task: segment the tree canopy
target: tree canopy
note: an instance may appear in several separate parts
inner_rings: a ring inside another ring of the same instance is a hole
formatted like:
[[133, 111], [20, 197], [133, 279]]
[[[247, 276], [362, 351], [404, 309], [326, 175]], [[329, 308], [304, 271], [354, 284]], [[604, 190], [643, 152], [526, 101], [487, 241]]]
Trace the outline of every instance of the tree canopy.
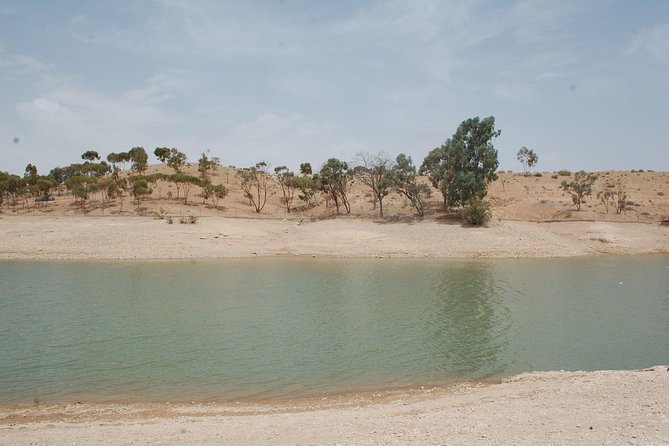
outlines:
[[459, 126], [454, 135], [439, 147], [432, 150], [424, 160], [420, 170], [422, 174], [428, 175], [433, 186], [442, 192], [444, 199], [444, 205], [450, 207], [463, 206], [474, 198], [482, 198], [486, 195], [488, 183], [497, 179], [496, 171], [499, 164], [496, 150], [491, 141], [500, 135], [501, 131], [495, 129], [495, 119], [492, 115], [483, 119], [476, 117], [465, 120]]

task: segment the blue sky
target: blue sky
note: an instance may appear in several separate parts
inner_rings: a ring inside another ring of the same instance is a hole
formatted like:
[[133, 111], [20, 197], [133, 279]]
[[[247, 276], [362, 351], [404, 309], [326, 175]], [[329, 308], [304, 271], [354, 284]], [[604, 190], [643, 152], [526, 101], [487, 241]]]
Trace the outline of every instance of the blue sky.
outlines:
[[37, 164], [41, 174], [58, 165], [78, 162], [84, 150], [98, 150], [102, 155], [143, 145], [151, 154], [157, 146], [178, 147], [193, 161], [207, 148], [226, 165], [247, 166], [264, 159], [274, 166], [284, 164], [294, 169], [306, 160], [316, 167], [332, 156], [351, 162], [359, 152], [408, 153], [419, 166], [428, 151], [446, 141], [465, 118], [494, 115], [502, 136], [495, 140], [502, 169], [522, 170], [515, 153], [524, 145], [539, 153], [538, 170], [570, 170], [644, 169], [669, 170], [669, 145], [665, 136], [669, 114], [669, 1], [465, 1], [457, 0], [220, 2], [188, 0], [78, 1], [0, 0], [0, 170], [21, 173], [27, 163]]

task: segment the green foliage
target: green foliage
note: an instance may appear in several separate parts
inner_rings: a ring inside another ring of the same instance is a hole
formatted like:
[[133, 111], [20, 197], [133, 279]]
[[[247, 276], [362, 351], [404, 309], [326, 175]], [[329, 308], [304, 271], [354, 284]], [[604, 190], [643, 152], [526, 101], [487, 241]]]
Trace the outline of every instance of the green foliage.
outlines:
[[318, 175], [315, 179], [319, 190], [325, 194], [327, 199], [331, 199], [335, 205], [337, 214], [340, 214], [340, 206], [343, 206], [347, 213], [350, 213], [351, 208], [347, 196], [348, 187], [352, 182], [352, 174], [349, 170], [348, 164], [335, 158], [331, 158], [322, 166]]
[[572, 172], [568, 170], [564, 169], [560, 170], [557, 173], [558, 176], [571, 176]]
[[463, 220], [467, 225], [474, 226], [483, 226], [490, 220], [491, 216], [490, 207], [489, 203], [477, 197], [475, 197], [463, 207]]
[[142, 198], [150, 195], [154, 191], [149, 187], [147, 178], [139, 176], [135, 177], [133, 181], [131, 181], [131, 188], [132, 194], [138, 205], [139, 206]]
[[220, 164], [220, 161], [218, 157], [212, 157], [210, 160], [207, 155], [208, 151], [207, 153], [203, 152], [198, 162], [198, 171], [202, 178], [207, 178], [210, 171], [213, 173]]
[[132, 161], [132, 155], [128, 152], [121, 152], [117, 153], [113, 152], [107, 156], [107, 161], [112, 164], [115, 168], [120, 162], [124, 166], [128, 162]]
[[353, 170], [354, 177], [371, 190], [376, 202], [379, 204], [379, 213], [381, 218], [383, 218], [383, 199], [390, 191], [393, 184], [392, 173], [393, 162], [385, 153], [381, 152], [375, 155], [362, 152], [358, 154], [359, 163]]
[[175, 173], [163, 178], [167, 178], [177, 186], [177, 193], [179, 194], [180, 189], [184, 191], [184, 204], [187, 204], [188, 195], [190, 190], [193, 186], [202, 186], [202, 180], [196, 176], [188, 175], [180, 173]]
[[491, 141], [500, 135], [501, 131], [495, 131], [494, 126], [495, 118], [491, 116], [481, 120], [477, 116], [462, 122], [453, 136], [441, 146], [431, 151], [423, 162], [420, 172], [428, 175], [433, 186], [441, 191], [444, 197], [444, 205], [449, 207], [462, 206], [476, 197], [482, 198], [487, 194], [487, 184], [497, 178], [496, 171], [498, 167], [497, 153]]
[[306, 175], [311, 175], [312, 173], [312, 167], [310, 163], [306, 162], [307, 163], [301, 163], [300, 166], [300, 173]]
[[414, 166], [411, 157], [401, 154], [396, 157], [396, 162], [391, 171], [392, 186], [395, 191], [404, 196], [409, 200], [418, 213], [420, 217], [424, 216], [425, 199], [431, 196], [431, 191], [428, 185], [418, 182], [416, 167]]
[[148, 155], [143, 147], [133, 147], [128, 153], [132, 162], [132, 169], [142, 174], [148, 167]]
[[162, 163], [166, 162], [170, 155], [170, 148], [164, 147], [158, 147], [154, 150], [154, 154], [158, 160]]
[[250, 204], [254, 207], [256, 213], [260, 213], [264, 207], [266, 203], [268, 195], [272, 193], [272, 188], [270, 183], [269, 166], [266, 162], [262, 161], [247, 169], [238, 169], [236, 174], [240, 181], [240, 185], [245, 197], [249, 200]]
[[173, 169], [177, 173], [181, 173], [182, 169], [186, 162], [187, 158], [186, 154], [177, 150], [176, 148], [171, 148], [169, 157], [167, 160], [167, 165]]
[[296, 191], [295, 183], [294, 182], [295, 176], [293, 172], [289, 170], [286, 166], [279, 166], [274, 169], [278, 181], [282, 192], [282, 202], [286, 207], [287, 212], [290, 213], [292, 204]]
[[538, 161], [538, 155], [532, 150], [524, 146], [517, 152], [517, 159], [522, 163], [524, 172], [528, 173], [534, 165], [536, 165]]
[[100, 156], [98, 152], [93, 150], [89, 150], [84, 152], [81, 156], [82, 159], [85, 160], [92, 162], [98, 160], [100, 160]]
[[582, 171], [575, 173], [574, 180], [570, 182], [562, 181], [560, 188], [571, 195], [572, 201], [577, 207], [577, 211], [580, 211], [581, 205], [587, 201], [584, 198], [592, 194], [592, 187], [598, 176]]
[[98, 178], [82, 175], [77, 175], [67, 178], [64, 183], [68, 190], [74, 195], [75, 199], [79, 200], [82, 206], [85, 207], [85, 202], [89, 199], [90, 193], [97, 190]]
[[34, 165], [29, 163], [26, 167], [24, 173], [24, 177], [36, 177], [37, 175], [37, 167]]
[[304, 176], [297, 176], [292, 178], [292, 182], [293, 186], [299, 191], [298, 196], [299, 199], [307, 204], [307, 206], [313, 206], [315, 193], [318, 190], [316, 182], [313, 178]]

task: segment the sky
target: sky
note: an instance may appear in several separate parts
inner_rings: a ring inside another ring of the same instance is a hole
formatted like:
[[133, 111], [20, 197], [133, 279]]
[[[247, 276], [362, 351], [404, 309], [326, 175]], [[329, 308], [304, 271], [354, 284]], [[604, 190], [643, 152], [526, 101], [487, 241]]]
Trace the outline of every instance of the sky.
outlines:
[[44, 175], [54, 167], [80, 162], [83, 151], [96, 150], [103, 156], [143, 145], [155, 163], [155, 147], [177, 147], [193, 162], [207, 149], [225, 165], [250, 166], [260, 161], [297, 170], [303, 161], [317, 168], [330, 157], [353, 162], [359, 152], [410, 155], [418, 167], [430, 150], [443, 144], [465, 118], [493, 116], [501, 135], [493, 142], [499, 154], [500, 169], [523, 170], [515, 155], [523, 145], [538, 153], [537, 171], [633, 169], [669, 170], [669, 146], [666, 135], [669, 112], [669, 1], [557, 0], [428, 0], [350, 1], [284, 0], [258, 1], [156, 0], [0, 0], [0, 170], [20, 174], [30, 162]]

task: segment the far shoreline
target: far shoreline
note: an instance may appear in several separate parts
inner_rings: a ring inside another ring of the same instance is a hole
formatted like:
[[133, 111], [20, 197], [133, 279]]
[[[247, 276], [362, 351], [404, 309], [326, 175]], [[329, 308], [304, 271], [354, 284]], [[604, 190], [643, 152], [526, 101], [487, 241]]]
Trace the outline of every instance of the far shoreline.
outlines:
[[169, 224], [162, 220], [144, 217], [86, 216], [13, 216], [0, 218], [0, 260], [104, 260], [108, 261], [127, 260], [157, 261], [162, 260], [198, 260], [260, 258], [444, 258], [459, 259], [488, 258], [557, 258], [611, 255], [669, 254], [669, 226], [644, 223], [589, 222], [585, 221], [545, 223], [499, 220], [484, 228], [467, 228], [460, 225], [431, 221], [415, 223], [380, 223], [363, 219], [331, 219], [312, 221], [298, 220], [207, 217], [189, 225]]

